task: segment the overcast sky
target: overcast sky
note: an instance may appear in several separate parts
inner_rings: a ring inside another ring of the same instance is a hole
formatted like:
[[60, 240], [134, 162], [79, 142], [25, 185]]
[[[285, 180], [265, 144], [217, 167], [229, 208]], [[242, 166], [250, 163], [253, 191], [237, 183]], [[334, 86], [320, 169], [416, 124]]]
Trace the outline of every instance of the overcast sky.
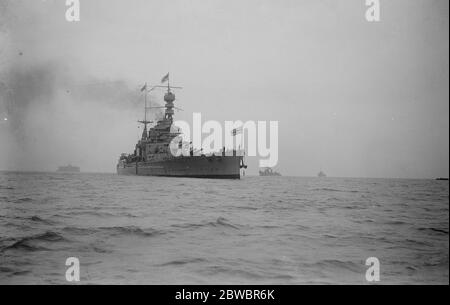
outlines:
[[[137, 88], [145, 82], [156, 83], [170, 70], [172, 84], [185, 87], [177, 95], [177, 105], [185, 110], [176, 114], [176, 119], [192, 120], [192, 112], [201, 112], [204, 120], [279, 120], [279, 161], [276, 169], [286, 175], [311, 176], [322, 170], [331, 176], [428, 178], [448, 176], [449, 166], [449, 2], [445, 0], [381, 0], [381, 22], [371, 24], [365, 20], [365, 0], [220, 1], [112, 0], [81, 1], [81, 22], [69, 24], [65, 19], [65, 0], [0, 1], [0, 115], [9, 119], [0, 122], [0, 169], [19, 170], [53, 170], [59, 165], [71, 162], [88, 171], [114, 171], [119, 153], [132, 151], [138, 135], [136, 120], [142, 116]], [[105, 85], [96, 91], [93, 84], [121, 81], [117, 86]], [[251, 159], [249, 173], [257, 174], [257, 159]]]

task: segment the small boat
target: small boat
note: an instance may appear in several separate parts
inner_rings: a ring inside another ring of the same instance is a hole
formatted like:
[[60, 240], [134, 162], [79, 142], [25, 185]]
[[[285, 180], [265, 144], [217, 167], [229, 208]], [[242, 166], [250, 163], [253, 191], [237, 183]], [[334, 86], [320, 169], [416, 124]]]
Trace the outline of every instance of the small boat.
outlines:
[[317, 175], [317, 176], [323, 178], [328, 176], [322, 171], [320, 171]]
[[274, 172], [271, 168], [267, 168], [263, 171], [260, 170], [259, 173], [260, 176], [281, 176], [281, 174], [275, 171]]

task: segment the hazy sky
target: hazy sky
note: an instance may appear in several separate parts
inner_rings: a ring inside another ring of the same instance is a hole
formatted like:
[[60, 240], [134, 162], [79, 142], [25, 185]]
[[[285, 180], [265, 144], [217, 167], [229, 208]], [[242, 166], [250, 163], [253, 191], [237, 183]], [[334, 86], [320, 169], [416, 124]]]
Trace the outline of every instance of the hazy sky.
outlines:
[[[177, 95], [177, 105], [185, 110], [176, 114], [177, 119], [191, 120], [193, 112], [201, 112], [204, 120], [279, 120], [279, 162], [276, 169], [286, 175], [315, 175], [321, 169], [331, 176], [430, 178], [449, 175], [449, 2], [445, 0], [381, 0], [381, 22], [371, 23], [365, 21], [365, 0], [220, 1], [202, 0], [159, 1], [147, 0], [81, 0], [81, 22], [69, 24], [65, 19], [65, 0], [0, 1], [0, 115], [9, 119], [0, 121], [0, 169], [53, 170], [59, 165], [71, 162], [88, 171], [114, 171], [119, 153], [132, 151], [138, 135], [136, 119], [141, 118], [141, 101], [137, 89], [144, 82], [156, 83], [170, 70], [172, 83], [185, 87]], [[249, 173], [257, 173], [257, 158], [249, 160]]]

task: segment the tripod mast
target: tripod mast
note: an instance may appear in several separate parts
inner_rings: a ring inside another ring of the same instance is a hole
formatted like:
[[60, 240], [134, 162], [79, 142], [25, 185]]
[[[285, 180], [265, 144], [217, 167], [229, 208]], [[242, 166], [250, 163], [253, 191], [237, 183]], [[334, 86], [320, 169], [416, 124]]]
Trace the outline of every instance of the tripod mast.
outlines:
[[141, 90], [141, 91], [145, 91], [144, 96], [144, 120], [142, 121], [137, 121], [140, 123], [144, 124], [144, 128], [142, 136], [143, 141], [144, 140], [148, 138], [148, 134], [147, 125], [151, 123], [152, 123], [152, 121], [148, 121], [147, 118], [147, 108], [148, 110], [147, 103], [147, 93], [153, 90], [154, 88], [154, 87], [149, 90], [147, 90], [147, 84], [146, 82], [144, 86]]

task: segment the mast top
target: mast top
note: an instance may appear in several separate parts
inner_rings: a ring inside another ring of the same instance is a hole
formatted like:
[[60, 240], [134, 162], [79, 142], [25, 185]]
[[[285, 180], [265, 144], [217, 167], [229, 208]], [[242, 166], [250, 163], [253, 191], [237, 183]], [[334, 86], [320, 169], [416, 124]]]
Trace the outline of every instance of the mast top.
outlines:
[[154, 88], [167, 88], [167, 92], [164, 96], [165, 106], [165, 119], [169, 120], [172, 122], [173, 121], [174, 109], [175, 94], [170, 90], [173, 89], [182, 89], [182, 87], [171, 86], [170, 83], [170, 73], [168, 73], [162, 78], [161, 83], [163, 84], [167, 81], [167, 85], [158, 85], [152, 86], [152, 90]]

